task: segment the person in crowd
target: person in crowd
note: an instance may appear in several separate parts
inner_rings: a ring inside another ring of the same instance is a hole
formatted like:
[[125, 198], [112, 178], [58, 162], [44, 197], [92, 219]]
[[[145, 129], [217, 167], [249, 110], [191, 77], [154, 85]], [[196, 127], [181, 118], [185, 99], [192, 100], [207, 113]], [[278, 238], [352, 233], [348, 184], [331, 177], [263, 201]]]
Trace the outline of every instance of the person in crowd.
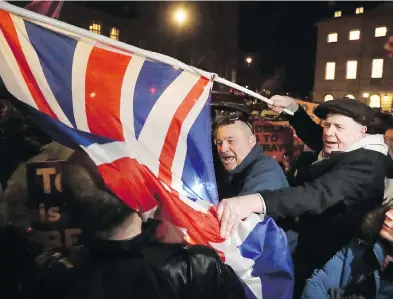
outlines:
[[230, 112], [218, 120], [215, 130], [215, 136], [214, 141], [216, 145], [219, 158], [225, 170], [226, 180], [225, 179], [226, 187], [220, 189], [224, 191], [220, 196], [223, 197], [231, 197], [255, 193], [259, 190], [273, 190], [289, 186], [288, 185], [286, 178], [279, 164], [273, 158], [264, 155], [261, 147], [256, 141], [256, 136], [254, 135], [252, 126], [249, 121], [247, 116], [239, 112]]
[[[83, 151], [76, 151], [73, 155], [69, 158], [63, 171], [63, 189], [68, 195], [70, 208], [76, 221], [82, 229], [85, 235], [87, 244], [79, 253], [85, 258], [79, 259], [80, 263], [68, 268], [77, 269], [73, 283], [66, 286], [69, 291], [68, 298], [76, 299], [103, 298], [230, 298], [245, 298], [244, 291], [239, 279], [230, 267], [224, 264], [213, 249], [202, 246], [188, 246], [180, 244], [161, 244], [155, 238], [156, 222], [142, 223], [142, 218], [140, 213], [131, 209], [107, 188], [93, 161]], [[60, 253], [54, 252], [43, 257], [40, 263], [50, 271], [58, 262]]]
[[40, 129], [32, 125], [30, 121], [22, 115], [21, 110], [24, 107], [4, 88], [0, 79], [0, 164], [0, 183], [4, 191], [7, 187], [7, 181], [19, 164], [24, 162], [33, 156], [38, 154], [41, 147], [49, 142]]
[[335, 299], [347, 298], [358, 299], [362, 298], [369, 299], [384, 299], [393, 298], [393, 259], [391, 256], [393, 253], [393, 208], [385, 205], [378, 208], [372, 212], [366, 217], [362, 227], [361, 237], [352, 241], [349, 245], [345, 247], [326, 263], [322, 269], [316, 270], [312, 277], [307, 280], [301, 299], [320, 299], [324, 298]]
[[42, 244], [39, 244], [41, 240], [32, 240], [31, 235], [31, 230], [32, 224], [39, 214], [38, 210], [31, 210], [29, 207], [29, 187], [27, 171], [27, 163], [40, 162], [50, 160], [65, 160], [72, 154], [73, 150], [54, 142], [52, 142], [39, 149], [37, 153], [24, 162], [19, 164], [6, 182], [7, 187], [0, 198], [0, 239], [2, 240], [0, 248], [0, 280], [3, 283], [0, 289], [0, 298], [29, 298], [32, 283], [31, 274], [31, 268], [33, 259], [42, 252]]
[[393, 127], [391, 127], [386, 130], [384, 134], [385, 142], [387, 144], [388, 148], [388, 153], [390, 158], [393, 159]]
[[217, 216], [220, 222], [220, 235], [226, 238], [238, 227], [240, 221], [252, 213], [265, 213], [275, 219], [298, 219], [296, 228], [299, 234], [298, 243], [293, 254], [293, 259], [295, 270], [295, 297], [300, 296], [303, 288], [305, 279], [309, 278], [313, 270], [321, 268], [334, 254], [358, 234], [361, 222], [367, 213], [382, 203], [384, 191], [384, 181], [387, 168], [387, 148], [381, 135], [366, 135], [367, 128], [376, 112], [367, 105], [355, 100], [345, 99], [332, 100], [319, 105], [313, 113], [324, 120], [323, 127], [317, 125], [297, 103], [293, 98], [285, 96], [272, 96], [273, 108], [280, 113], [285, 107], [294, 113], [289, 121], [296, 131], [299, 138], [313, 150], [319, 153], [316, 160], [298, 169], [293, 186], [277, 190], [261, 190], [255, 194], [223, 199], [218, 207]]

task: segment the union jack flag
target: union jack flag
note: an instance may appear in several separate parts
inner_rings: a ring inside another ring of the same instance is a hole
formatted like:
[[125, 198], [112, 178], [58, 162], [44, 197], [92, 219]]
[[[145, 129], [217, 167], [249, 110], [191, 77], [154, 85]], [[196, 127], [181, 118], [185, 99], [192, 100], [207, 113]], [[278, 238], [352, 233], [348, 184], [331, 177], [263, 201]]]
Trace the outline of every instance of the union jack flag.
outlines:
[[159, 217], [163, 222], [158, 232], [158, 237], [165, 242], [185, 242], [213, 247], [218, 251], [223, 260], [233, 268], [243, 282], [248, 298], [292, 298], [293, 278], [292, 264], [284, 232], [268, 217], [253, 215], [244, 220], [239, 229], [232, 237], [224, 241], [219, 235], [219, 225], [215, 213], [218, 200], [211, 150], [210, 96], [213, 80], [198, 74], [161, 63], [54, 26], [30, 20], [0, 9], [0, 75], [10, 93], [15, 97], [29, 106], [37, 122], [55, 140], [69, 147], [81, 147], [96, 164], [108, 187], [131, 208], [144, 212], [145, 217]]

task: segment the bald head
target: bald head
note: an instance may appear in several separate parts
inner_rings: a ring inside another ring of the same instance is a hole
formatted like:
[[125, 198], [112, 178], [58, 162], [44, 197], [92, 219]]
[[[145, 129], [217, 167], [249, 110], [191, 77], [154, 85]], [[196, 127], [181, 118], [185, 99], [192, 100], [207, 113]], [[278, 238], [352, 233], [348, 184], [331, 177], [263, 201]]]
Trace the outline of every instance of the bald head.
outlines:
[[256, 138], [251, 129], [246, 123], [242, 121], [237, 120], [230, 123], [219, 124], [216, 130], [215, 142], [216, 144], [218, 153], [225, 169], [229, 171], [235, 169], [247, 156], [250, 152], [252, 148], [256, 145]]

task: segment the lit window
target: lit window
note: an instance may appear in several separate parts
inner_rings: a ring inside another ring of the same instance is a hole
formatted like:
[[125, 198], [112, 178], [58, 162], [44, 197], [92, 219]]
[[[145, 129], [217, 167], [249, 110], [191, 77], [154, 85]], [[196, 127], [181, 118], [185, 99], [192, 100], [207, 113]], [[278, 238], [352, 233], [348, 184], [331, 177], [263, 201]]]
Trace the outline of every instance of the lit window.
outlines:
[[364, 12], [364, 8], [363, 7], [359, 7], [357, 8], [356, 9], [356, 14], [362, 14]]
[[370, 99], [369, 106], [373, 108], [380, 108], [381, 104], [381, 100], [380, 96], [376, 95], [371, 95]]
[[112, 27], [110, 33], [110, 38], [115, 40], [119, 40], [119, 29], [115, 27]]
[[387, 27], [378, 27], [376, 28], [375, 29], [375, 37], [381, 37], [386, 36], [387, 32]]
[[392, 109], [392, 97], [388, 95], [384, 95], [381, 100], [381, 107], [383, 111], [391, 111]]
[[334, 80], [335, 76], [335, 62], [328, 62], [326, 63], [325, 74], [325, 80]]
[[349, 40], [359, 40], [360, 38], [360, 30], [353, 30], [349, 32]]
[[331, 94], [327, 94], [324, 96], [324, 100], [325, 102], [330, 101], [334, 99], [332, 95]]
[[347, 61], [346, 74], [346, 79], [356, 79], [357, 69], [357, 61]]
[[341, 11], [335, 11], [334, 16], [335, 17], [341, 17]]
[[349, 94], [344, 97], [351, 99], [355, 99], [355, 97], [351, 94]]
[[374, 78], [382, 78], [383, 74], [383, 63], [384, 63], [383, 59], [373, 59], [372, 62], [372, 70], [371, 77]]
[[92, 22], [90, 26], [89, 27], [89, 31], [93, 32], [94, 33], [101, 34], [101, 24], [98, 22]]
[[328, 43], [337, 42], [338, 38], [338, 34], [336, 33], [329, 33], [328, 36], [327, 41]]

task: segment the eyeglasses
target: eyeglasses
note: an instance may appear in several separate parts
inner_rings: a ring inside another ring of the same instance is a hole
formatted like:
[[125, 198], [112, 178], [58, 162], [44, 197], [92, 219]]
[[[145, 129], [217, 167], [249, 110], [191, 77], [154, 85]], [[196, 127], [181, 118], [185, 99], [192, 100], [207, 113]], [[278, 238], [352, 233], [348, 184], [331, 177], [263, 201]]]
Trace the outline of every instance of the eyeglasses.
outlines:
[[250, 120], [244, 113], [237, 111], [230, 112], [226, 111], [221, 111], [221, 113], [219, 112], [216, 116], [215, 122], [217, 126], [225, 122], [232, 123], [233, 123], [238, 120], [243, 122], [247, 124], [247, 125], [251, 130], [253, 133], [253, 127], [251, 123], [250, 124]]

